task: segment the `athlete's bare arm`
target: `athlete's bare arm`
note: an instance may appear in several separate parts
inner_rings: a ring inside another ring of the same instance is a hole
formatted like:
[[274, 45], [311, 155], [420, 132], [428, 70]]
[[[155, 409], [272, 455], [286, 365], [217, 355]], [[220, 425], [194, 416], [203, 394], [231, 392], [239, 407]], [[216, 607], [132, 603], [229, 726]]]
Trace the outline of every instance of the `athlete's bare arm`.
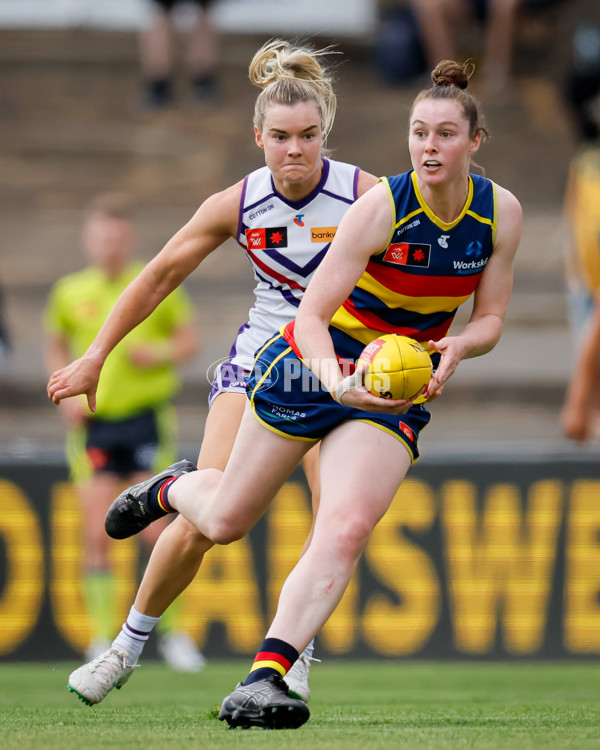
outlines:
[[107, 356], [121, 339], [154, 311], [160, 302], [168, 296], [204, 259], [227, 239], [236, 234], [243, 181], [208, 198], [200, 207], [190, 221], [176, 233], [128, 286], [118, 300], [87, 352], [80, 358], [51, 376], [47, 389], [49, 398], [57, 405], [64, 398], [86, 393], [91, 411], [95, 411], [95, 396], [101, 370]]

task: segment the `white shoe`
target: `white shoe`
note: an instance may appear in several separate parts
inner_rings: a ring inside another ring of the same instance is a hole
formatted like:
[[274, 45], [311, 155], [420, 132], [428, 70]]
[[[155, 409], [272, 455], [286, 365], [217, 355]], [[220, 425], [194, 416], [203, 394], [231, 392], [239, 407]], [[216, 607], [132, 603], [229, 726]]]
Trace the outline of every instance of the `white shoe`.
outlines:
[[297, 698], [307, 703], [310, 697], [309, 677], [310, 661], [321, 661], [308, 656], [303, 651], [291, 668], [283, 678], [288, 686], [289, 694], [292, 698]]
[[172, 669], [182, 672], [198, 672], [205, 666], [206, 660], [191, 637], [186, 632], [178, 632], [174, 631], [163, 635], [159, 639], [157, 647], [160, 654], [165, 661]]
[[97, 658], [75, 670], [70, 676], [67, 687], [72, 692], [76, 693], [80, 700], [90, 706], [101, 702], [113, 688], [120, 689], [128, 680], [136, 666], [129, 663], [127, 653], [122, 649], [111, 647]]

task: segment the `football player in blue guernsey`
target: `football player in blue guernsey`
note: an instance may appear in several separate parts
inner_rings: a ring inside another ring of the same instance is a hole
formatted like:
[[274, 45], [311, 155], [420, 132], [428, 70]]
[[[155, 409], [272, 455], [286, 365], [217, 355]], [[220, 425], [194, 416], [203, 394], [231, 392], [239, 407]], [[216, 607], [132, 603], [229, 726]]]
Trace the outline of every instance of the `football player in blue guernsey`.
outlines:
[[[413, 168], [409, 174], [383, 179], [354, 203], [343, 216], [329, 252], [317, 270], [301, 302], [296, 320], [264, 344], [257, 356], [266, 368], [252, 373], [247, 407], [225, 471], [203, 470], [178, 475], [176, 467], [126, 490], [115, 500], [107, 516], [107, 527], [123, 536], [135, 533], [166, 511], [179, 511], [212, 541], [223, 545], [243, 536], [262, 515], [301, 457], [319, 440], [320, 500], [310, 544], [283, 585], [276, 614], [247, 677], [222, 702], [220, 717], [232, 727], [296, 728], [309, 719], [308, 705], [290, 696], [283, 677], [338, 605], [373, 530], [387, 510], [410, 465], [418, 456], [417, 437], [430, 418], [426, 405], [374, 397], [362, 383], [363, 368], [347, 373], [367, 342], [384, 333], [401, 333], [422, 341], [438, 364], [425, 392], [429, 402], [438, 396], [462, 360], [488, 353], [499, 340], [512, 289], [513, 263], [521, 236], [521, 205], [508, 190], [470, 173], [471, 163], [485, 135], [478, 104], [468, 91], [470, 67], [444, 60], [432, 72], [432, 87], [419, 93], [410, 111], [408, 144]], [[457, 333], [448, 332], [457, 307], [473, 294], [473, 307], [467, 324]]]
[[[231, 236], [238, 241], [252, 264], [256, 281], [255, 303], [232, 345], [229, 358], [216, 371], [210, 395], [210, 407], [197, 467], [224, 470], [247, 402], [247, 377], [257, 349], [271, 336], [295, 317], [302, 295], [315, 270], [329, 248], [339, 222], [354, 200], [376, 184], [376, 178], [352, 165], [325, 158], [325, 142], [335, 119], [336, 99], [324, 57], [326, 51], [317, 51], [276, 40], [264, 45], [253, 58], [249, 72], [251, 81], [262, 89], [255, 106], [254, 125], [256, 143], [264, 152], [266, 165], [224, 191], [209, 197], [190, 220], [131, 284], [107, 320], [103, 331], [85, 356], [51, 377], [49, 391], [54, 402], [78, 392], [88, 392], [93, 410], [96, 387], [104, 359], [112, 346], [156, 307], [210, 253]], [[166, 608], [191, 583], [211, 542], [181, 515], [159, 536], [126, 622], [109, 650], [71, 673], [68, 687], [89, 705], [100, 702], [113, 687], [119, 687], [129, 678], [147, 640]], [[309, 697], [308, 673], [313, 646], [311, 641], [286, 679], [292, 693], [306, 701]], [[318, 448], [302, 459], [312, 492], [314, 509], [318, 503]], [[180, 473], [197, 468], [186, 460], [178, 465]]]

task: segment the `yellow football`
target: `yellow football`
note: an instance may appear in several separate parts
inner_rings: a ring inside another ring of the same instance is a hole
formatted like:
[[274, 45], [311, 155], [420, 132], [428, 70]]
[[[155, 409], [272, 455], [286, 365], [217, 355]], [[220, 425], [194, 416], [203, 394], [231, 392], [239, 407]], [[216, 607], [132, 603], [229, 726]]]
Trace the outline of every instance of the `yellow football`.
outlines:
[[412, 400], [417, 404], [425, 401], [423, 394], [432, 375], [432, 362], [430, 356], [421, 343], [411, 338], [394, 334], [386, 334], [370, 342], [361, 353], [357, 366], [369, 364], [364, 376], [364, 384], [371, 393], [382, 398]]

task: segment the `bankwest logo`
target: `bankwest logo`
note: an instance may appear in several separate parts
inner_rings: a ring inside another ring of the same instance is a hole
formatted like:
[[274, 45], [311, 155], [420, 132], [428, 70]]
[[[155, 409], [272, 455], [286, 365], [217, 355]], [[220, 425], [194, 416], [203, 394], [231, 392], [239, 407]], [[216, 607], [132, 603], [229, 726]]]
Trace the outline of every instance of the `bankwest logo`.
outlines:
[[332, 241], [336, 233], [338, 227], [316, 227], [311, 229], [311, 242], [315, 243], [330, 242]]

